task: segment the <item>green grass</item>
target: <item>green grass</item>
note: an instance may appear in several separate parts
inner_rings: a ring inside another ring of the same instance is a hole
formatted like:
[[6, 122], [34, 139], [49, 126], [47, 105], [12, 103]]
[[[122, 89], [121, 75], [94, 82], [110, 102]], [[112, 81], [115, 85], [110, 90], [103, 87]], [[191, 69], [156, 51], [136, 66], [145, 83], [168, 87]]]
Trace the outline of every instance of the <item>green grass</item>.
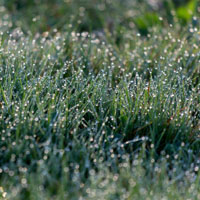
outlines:
[[[44, 1], [25, 1], [12, 0], [1, 1], [0, 14], [0, 199], [24, 200], [72, 199], [100, 199], [104, 200], [119, 199], [142, 199], [146, 200], [157, 199], [193, 199], [198, 200], [200, 196], [200, 83], [200, 45], [198, 1], [194, 1], [180, 5], [164, 1], [159, 4], [150, 4], [146, 1], [119, 1], [113, 2], [95, 1], [91, 6], [91, 1], [65, 1], [59, 0], [48, 3]], [[187, 10], [188, 16], [182, 18], [182, 10]], [[195, 6], [190, 13], [191, 4]]]

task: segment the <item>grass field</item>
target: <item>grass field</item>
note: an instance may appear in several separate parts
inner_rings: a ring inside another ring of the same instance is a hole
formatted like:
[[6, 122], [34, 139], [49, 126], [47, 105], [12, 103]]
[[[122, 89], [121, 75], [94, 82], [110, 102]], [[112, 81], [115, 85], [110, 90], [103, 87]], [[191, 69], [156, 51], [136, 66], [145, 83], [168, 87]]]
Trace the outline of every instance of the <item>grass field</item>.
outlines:
[[0, 200], [114, 200], [200, 200], [200, 34], [200, 2], [196, 0], [182, 1], [112, 0], [28, 0], [0, 0]]

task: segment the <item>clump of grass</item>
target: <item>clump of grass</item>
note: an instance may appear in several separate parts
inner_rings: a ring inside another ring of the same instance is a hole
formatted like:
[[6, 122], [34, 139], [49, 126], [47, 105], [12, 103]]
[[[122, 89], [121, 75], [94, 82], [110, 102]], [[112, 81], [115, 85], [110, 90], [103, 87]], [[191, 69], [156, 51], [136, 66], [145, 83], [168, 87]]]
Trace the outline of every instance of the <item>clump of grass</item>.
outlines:
[[[98, 6], [90, 8], [86, 4], [85, 9], [104, 19], [98, 19], [102, 27], [95, 28], [88, 18], [84, 18], [85, 22], [81, 25], [72, 20], [61, 28], [59, 23], [51, 26], [49, 32], [44, 32], [45, 28], [38, 29], [41, 25], [31, 24], [27, 27], [20, 15], [26, 13], [26, 9], [17, 4], [18, 8], [14, 11], [7, 4], [7, 9], [1, 6], [0, 13], [4, 16], [0, 22], [0, 154], [0, 177], [3, 199], [7, 190], [6, 199], [47, 199], [51, 197], [59, 199], [156, 199], [182, 198], [199, 199], [199, 193], [200, 118], [199, 45], [199, 30], [193, 23], [181, 28], [179, 22], [169, 26], [166, 21], [159, 17], [162, 23], [148, 27], [147, 36], [142, 36], [134, 26], [113, 25], [116, 29], [108, 28], [107, 19], [99, 10]], [[108, 14], [111, 8], [121, 22], [127, 18], [119, 16], [120, 5], [126, 11], [131, 4], [134, 9], [137, 4], [128, 3], [113, 6], [111, 2], [104, 12]], [[59, 0], [57, 6], [51, 14], [56, 10], [64, 20], [66, 15], [72, 16], [72, 10], [63, 14], [60, 9], [63, 2]], [[29, 5], [25, 5], [27, 9], [38, 8], [39, 4], [33, 2]], [[78, 6], [83, 10], [83, 6], [80, 2], [76, 3], [71, 2], [69, 6]], [[50, 5], [41, 3], [42, 9], [48, 11]], [[92, 28], [83, 28], [84, 23]], [[9, 12], [15, 13], [12, 17]], [[14, 19], [15, 14], [18, 19]], [[39, 22], [45, 26], [44, 22]]]

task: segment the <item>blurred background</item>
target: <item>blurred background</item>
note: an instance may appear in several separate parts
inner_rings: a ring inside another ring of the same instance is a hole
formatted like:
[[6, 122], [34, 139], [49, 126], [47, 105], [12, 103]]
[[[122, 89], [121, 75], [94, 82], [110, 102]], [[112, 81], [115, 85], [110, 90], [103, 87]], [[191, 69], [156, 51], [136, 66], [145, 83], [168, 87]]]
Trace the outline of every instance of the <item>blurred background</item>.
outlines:
[[200, 11], [199, 2], [198, 0], [27, 0], [1, 0], [0, 2], [1, 7], [0, 11], [1, 19], [0, 21], [2, 30], [2, 24], [9, 28], [13, 29], [17, 27], [21, 27], [23, 31], [32, 33], [49, 31], [53, 31], [54, 29], [61, 30], [71, 27], [79, 32], [88, 31], [86, 32], [101, 31], [105, 30], [117, 34], [118, 31], [123, 31], [123, 29], [131, 29], [139, 31], [142, 35], [147, 35], [151, 28], [156, 27], [162, 27], [171, 24], [175, 24], [182, 27], [186, 25], [193, 20], [193, 24], [197, 26], [197, 17]]

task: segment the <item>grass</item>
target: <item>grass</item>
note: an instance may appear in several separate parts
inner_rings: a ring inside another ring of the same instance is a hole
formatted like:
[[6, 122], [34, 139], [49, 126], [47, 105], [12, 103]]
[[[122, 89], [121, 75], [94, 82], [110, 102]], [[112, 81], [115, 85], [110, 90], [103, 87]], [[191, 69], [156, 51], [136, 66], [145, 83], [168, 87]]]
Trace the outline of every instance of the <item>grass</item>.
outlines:
[[[198, 2], [188, 3], [179, 5], [163, 1], [159, 4], [151, 4], [146, 1], [140, 2], [126, 0], [122, 2], [98, 1], [92, 6], [89, 1], [53, 1], [49, 3], [45, 1], [11, 1], [1, 1], [0, 14], [0, 157], [0, 199], [24, 199], [28, 200], [65, 199], [146, 199], [200, 199], [199, 185], [200, 179], [200, 56], [199, 12]], [[181, 10], [187, 10], [188, 16], [182, 19]], [[193, 11], [186, 6], [197, 5]]]

